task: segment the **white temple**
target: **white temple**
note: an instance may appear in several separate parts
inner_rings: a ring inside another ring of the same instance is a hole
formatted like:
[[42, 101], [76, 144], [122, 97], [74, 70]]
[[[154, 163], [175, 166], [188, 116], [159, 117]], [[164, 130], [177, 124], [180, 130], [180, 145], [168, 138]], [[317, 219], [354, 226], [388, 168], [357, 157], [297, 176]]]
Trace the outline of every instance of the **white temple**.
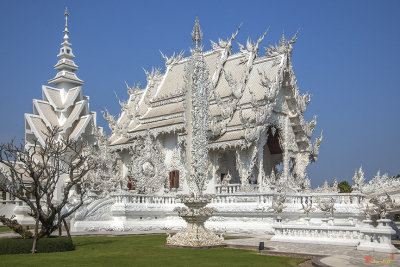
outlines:
[[[98, 160], [103, 162], [103, 168], [89, 175], [87, 185], [91, 191], [84, 206], [71, 219], [72, 231], [124, 230], [178, 230], [186, 225], [174, 209], [181, 206], [178, 195], [216, 194], [208, 206], [217, 210], [205, 224], [206, 228], [221, 232], [252, 233], [274, 233], [276, 241], [291, 242], [305, 242], [357, 246], [361, 249], [374, 250], [374, 242], [386, 251], [395, 252], [387, 238], [396, 233], [385, 220], [393, 206], [392, 199], [380, 197], [398, 181], [388, 181], [381, 186], [382, 175], [365, 185], [362, 170], [354, 175], [354, 193], [338, 193], [337, 181], [331, 186], [326, 182], [323, 187], [312, 190], [307, 173], [308, 165], [317, 160], [322, 135], [311, 141], [317, 117], [308, 123], [303, 117], [312, 95], [299, 93], [291, 59], [297, 34], [288, 41], [283, 34], [279, 44], [259, 51], [266, 32], [255, 43], [249, 39], [245, 45], [239, 44], [239, 53], [232, 54], [232, 43], [238, 33], [239, 29], [228, 39], [212, 43], [212, 50], [202, 52], [202, 34], [197, 19], [192, 35], [194, 43], [191, 55], [186, 57], [181, 53], [168, 57], [163, 55], [166, 70], [156, 69], [146, 73], [147, 83], [143, 89], [138, 84], [127, 88], [129, 99], [120, 101], [121, 113], [117, 119], [106, 110], [104, 116], [111, 130], [111, 136], [96, 134], [99, 149]], [[65, 35], [55, 68], [59, 73], [48, 82], [57, 87], [43, 86], [43, 100], [34, 100], [34, 114], [25, 114], [27, 145], [40, 144], [47, 129], [52, 126], [59, 126], [62, 134], [72, 138], [83, 137], [95, 143], [96, 115], [89, 111], [88, 97], [81, 95], [83, 82], [74, 73], [78, 68], [73, 61], [74, 56], [69, 41], [66, 11]], [[379, 229], [375, 229], [369, 220], [376, 212], [380, 213]], [[366, 205], [372, 196], [376, 207], [373, 211]], [[363, 192], [375, 192], [369, 196]], [[199, 182], [200, 176], [205, 178]]]

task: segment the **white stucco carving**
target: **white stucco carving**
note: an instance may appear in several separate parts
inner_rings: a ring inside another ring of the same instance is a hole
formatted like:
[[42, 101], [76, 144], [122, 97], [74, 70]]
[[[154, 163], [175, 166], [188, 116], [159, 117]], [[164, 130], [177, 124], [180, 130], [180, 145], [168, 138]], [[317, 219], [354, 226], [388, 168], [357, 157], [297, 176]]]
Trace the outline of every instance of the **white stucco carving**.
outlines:
[[130, 147], [129, 154], [131, 158], [131, 161], [128, 167], [128, 172], [134, 182], [136, 191], [137, 189], [139, 193], [147, 194], [145, 193], [154, 193], [159, 191], [166, 185], [167, 177], [163, 174], [165, 173], [164, 154], [161, 145], [158, 140], [153, 140], [149, 133], [144, 139], [139, 139]]

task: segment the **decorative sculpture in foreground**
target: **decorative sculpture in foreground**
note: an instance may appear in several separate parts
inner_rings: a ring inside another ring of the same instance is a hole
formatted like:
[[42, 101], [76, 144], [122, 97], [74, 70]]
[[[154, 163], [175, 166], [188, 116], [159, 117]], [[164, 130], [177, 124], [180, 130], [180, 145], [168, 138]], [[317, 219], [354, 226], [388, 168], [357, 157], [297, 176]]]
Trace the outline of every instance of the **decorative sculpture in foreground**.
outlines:
[[[389, 212], [396, 208], [395, 203], [392, 199], [390, 195], [386, 192], [386, 196], [376, 197], [371, 198], [369, 202], [371, 203], [373, 207], [370, 207], [367, 203], [364, 207], [364, 212], [366, 216], [366, 220], [363, 220], [363, 225], [360, 230], [362, 237], [360, 242], [357, 247], [357, 250], [362, 250], [383, 252], [392, 253], [399, 253], [400, 251], [392, 245], [391, 241], [392, 237], [396, 232], [391, 226], [392, 220], [386, 218]], [[373, 216], [379, 213], [379, 219], [375, 221], [379, 224], [375, 228], [373, 225]]]
[[210, 195], [195, 196], [181, 195], [177, 196], [186, 207], [178, 207], [174, 209], [187, 223], [187, 227], [176, 234], [174, 236], [168, 235], [167, 240], [167, 245], [183, 247], [187, 246], [190, 247], [213, 247], [222, 245], [223, 237], [219, 235], [217, 235], [213, 232], [204, 228], [204, 224], [212, 215], [217, 210], [205, 206], [216, 196]]
[[282, 219], [280, 215], [286, 207], [284, 204], [286, 200], [286, 196], [284, 195], [279, 195], [273, 203], [269, 210], [272, 210], [276, 216], [276, 220], [277, 222], [281, 222]]
[[389, 211], [395, 207], [394, 202], [388, 193], [384, 193], [387, 195], [379, 198], [378, 197], [374, 197], [370, 199], [370, 203], [371, 203], [375, 206], [376, 210], [380, 217], [380, 219], [386, 219], [387, 216]]
[[334, 207], [335, 202], [334, 198], [330, 198], [329, 200], [319, 200], [318, 206], [320, 210], [324, 212], [327, 216], [329, 213], [330, 217], [332, 217], [334, 216], [334, 210], [337, 210]]
[[202, 38], [202, 33], [196, 17], [196, 22], [192, 34], [192, 39], [196, 46], [192, 52], [192, 56], [185, 68], [185, 88], [187, 91], [186, 105], [188, 106], [186, 116], [187, 120], [186, 131], [186, 154], [188, 159], [186, 163], [186, 169], [189, 174], [189, 178], [188, 185], [192, 194], [177, 196], [186, 207], [178, 207], [174, 209], [187, 223], [187, 227], [173, 236], [167, 236], [167, 245], [178, 246], [203, 247], [210, 247], [222, 245], [223, 238], [204, 228], [204, 224], [207, 219], [212, 216], [215, 209], [205, 207], [216, 195], [203, 195], [203, 192], [207, 178], [209, 161], [208, 156], [208, 142], [207, 138], [208, 122], [209, 92], [210, 83], [208, 70], [202, 54], [202, 49], [199, 44]]
[[310, 214], [310, 212], [315, 211], [315, 209], [312, 204], [311, 200], [306, 200], [306, 203], [302, 203], [302, 207], [301, 211], [302, 209], [306, 215], [305, 221], [306, 219], [308, 225], [310, 222], [309, 212]]

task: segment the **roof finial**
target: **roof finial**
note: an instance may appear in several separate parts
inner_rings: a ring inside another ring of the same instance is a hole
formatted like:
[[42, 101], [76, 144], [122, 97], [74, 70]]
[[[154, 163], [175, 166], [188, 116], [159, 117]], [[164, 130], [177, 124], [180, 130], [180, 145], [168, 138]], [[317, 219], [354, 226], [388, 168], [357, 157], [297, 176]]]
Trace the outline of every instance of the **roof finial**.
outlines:
[[68, 17], [69, 15], [67, 7], [65, 9], [65, 14], [64, 12], [65, 16], [65, 28], [64, 32], [69, 33], [68, 30]]
[[286, 45], [286, 41], [285, 37], [284, 30], [282, 32], [282, 36], [280, 42], [280, 46], [282, 47]]
[[202, 34], [199, 23], [198, 19], [196, 16], [195, 24], [193, 30], [191, 34], [192, 38], [192, 40], [195, 44], [197, 50], [199, 47], [199, 43], [201, 42], [202, 38]]
[[69, 15], [67, 7], [65, 9], [65, 28], [63, 32], [65, 34], [64, 37], [64, 41], [68, 42], [69, 38], [68, 33], [69, 33], [68, 28], [68, 17]]

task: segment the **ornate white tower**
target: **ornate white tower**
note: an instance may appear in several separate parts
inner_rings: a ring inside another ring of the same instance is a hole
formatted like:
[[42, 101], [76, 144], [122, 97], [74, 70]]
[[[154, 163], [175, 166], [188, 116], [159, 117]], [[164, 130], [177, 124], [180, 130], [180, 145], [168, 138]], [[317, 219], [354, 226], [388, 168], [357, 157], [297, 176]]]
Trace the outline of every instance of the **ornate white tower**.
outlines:
[[186, 168], [189, 174], [189, 186], [193, 195], [202, 195], [208, 172], [208, 142], [207, 138], [209, 101], [210, 75], [202, 53], [202, 48], [200, 44], [202, 37], [202, 33], [199, 24], [197, 17], [192, 34], [192, 41], [195, 43], [195, 47], [192, 51], [192, 56], [187, 66], [186, 73], [186, 88], [187, 92], [186, 97], [186, 129], [187, 133], [186, 138]]
[[64, 40], [58, 56], [60, 59], [54, 67], [58, 72], [54, 78], [48, 81], [53, 87], [42, 85], [42, 100], [33, 99], [33, 114], [25, 114], [25, 138], [27, 146], [36, 144], [43, 145], [45, 141], [47, 132], [53, 127], [59, 127], [60, 133], [60, 137], [64, 138], [68, 137], [74, 139], [82, 137], [90, 142], [94, 142], [93, 131], [96, 126], [96, 113], [89, 111], [89, 97], [83, 95], [81, 87], [85, 82], [78, 78], [74, 72], [79, 68], [73, 61], [74, 55], [69, 41], [68, 20], [68, 11], [66, 8], [65, 13], [65, 19]]
[[191, 51], [192, 55], [185, 68], [186, 106], [186, 112], [185, 116], [186, 122], [186, 168], [189, 174], [189, 179], [190, 195], [180, 195], [180, 200], [186, 207], [173, 209], [187, 222], [187, 227], [173, 236], [167, 236], [167, 246], [188, 247], [215, 247], [222, 246], [223, 238], [217, 235], [210, 230], [205, 229], [204, 224], [212, 215], [216, 209], [205, 207], [215, 195], [203, 194], [204, 187], [208, 172], [208, 144], [207, 135], [208, 127], [209, 91], [211, 84], [209, 72], [208, 68], [205, 62], [200, 43], [202, 39], [202, 34], [197, 17], [192, 34], [192, 39], [195, 44], [195, 48]]

